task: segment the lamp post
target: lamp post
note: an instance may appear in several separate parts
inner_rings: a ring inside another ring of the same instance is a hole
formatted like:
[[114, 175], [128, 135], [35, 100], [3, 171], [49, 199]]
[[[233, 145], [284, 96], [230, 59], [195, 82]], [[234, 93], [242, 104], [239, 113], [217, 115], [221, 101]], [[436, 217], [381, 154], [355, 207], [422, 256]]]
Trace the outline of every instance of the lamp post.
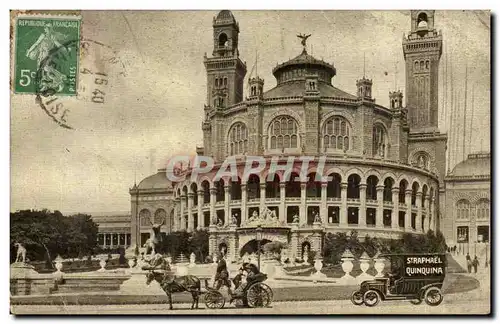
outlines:
[[258, 268], [260, 272], [260, 256], [261, 252], [260, 252], [262, 236], [262, 230], [261, 225], [258, 225], [256, 229], [257, 250], [258, 260]]
[[485, 266], [487, 269], [488, 265], [488, 242], [484, 243], [486, 244], [486, 248], [485, 259]]

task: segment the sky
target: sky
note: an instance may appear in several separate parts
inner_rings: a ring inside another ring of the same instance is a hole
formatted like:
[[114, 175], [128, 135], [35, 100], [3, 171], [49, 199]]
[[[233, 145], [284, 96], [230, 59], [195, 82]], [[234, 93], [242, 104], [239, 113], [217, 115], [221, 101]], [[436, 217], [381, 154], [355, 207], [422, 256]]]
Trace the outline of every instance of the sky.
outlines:
[[[69, 130], [58, 126], [39, 107], [32, 95], [11, 95], [11, 211], [28, 208], [59, 210], [64, 213], [130, 211], [129, 188], [161, 167], [166, 159], [175, 154], [194, 154], [197, 145], [202, 145], [201, 125], [206, 97], [206, 75], [202, 56], [212, 54], [212, 19], [218, 11], [84, 11], [81, 35], [89, 42], [87, 53], [82, 54], [80, 69], [101, 70], [107, 74], [108, 84], [100, 90], [105, 92], [105, 103], [95, 103], [90, 100], [93, 89], [97, 87], [91, 76], [80, 74], [80, 97], [60, 99], [69, 110], [66, 121], [75, 129]], [[301, 48], [297, 33], [313, 34], [308, 40], [308, 52], [314, 56], [334, 64], [338, 72], [333, 81], [333, 85], [355, 95], [355, 81], [365, 75], [373, 80], [373, 96], [379, 104], [388, 106], [388, 93], [396, 88], [404, 92], [405, 80], [402, 46], [403, 34], [410, 31], [410, 11], [232, 11], [240, 25], [239, 46], [240, 55], [250, 73], [258, 55], [257, 68], [259, 76], [265, 79], [265, 91], [277, 85], [271, 71], [274, 66], [300, 54]], [[443, 32], [444, 48], [440, 66], [439, 97], [439, 126], [442, 131], [459, 130], [450, 134], [451, 168], [470, 152], [490, 150], [490, 26], [489, 12], [453, 11], [435, 11], [435, 27]], [[458, 108], [451, 112], [451, 88], [458, 93], [456, 100]], [[464, 128], [465, 88], [466, 72], [468, 94]], [[465, 137], [466, 149], [462, 151], [462, 142]]]

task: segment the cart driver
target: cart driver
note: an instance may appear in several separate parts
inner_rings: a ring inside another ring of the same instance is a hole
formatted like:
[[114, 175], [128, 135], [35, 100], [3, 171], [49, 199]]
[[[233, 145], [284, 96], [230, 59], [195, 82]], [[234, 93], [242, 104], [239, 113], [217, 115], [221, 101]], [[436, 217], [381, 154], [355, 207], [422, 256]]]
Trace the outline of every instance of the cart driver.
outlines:
[[401, 278], [402, 276], [403, 267], [402, 264], [402, 260], [398, 258], [391, 265], [391, 270], [388, 274], [387, 272], [385, 276], [389, 278], [389, 287], [395, 288], [394, 286], [397, 280]]
[[250, 263], [244, 263], [240, 269], [246, 272], [246, 279], [245, 281], [244, 279], [231, 296], [231, 301], [237, 298], [241, 298], [245, 289], [254, 282], [256, 278], [260, 273], [259, 269], [254, 264]]

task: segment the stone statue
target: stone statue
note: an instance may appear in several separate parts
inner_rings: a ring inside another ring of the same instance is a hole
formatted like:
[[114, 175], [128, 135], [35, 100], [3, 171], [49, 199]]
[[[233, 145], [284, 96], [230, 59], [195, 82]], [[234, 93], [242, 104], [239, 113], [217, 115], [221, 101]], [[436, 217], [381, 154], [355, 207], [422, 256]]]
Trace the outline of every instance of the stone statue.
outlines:
[[17, 247], [16, 261], [14, 262], [19, 262], [26, 263], [26, 248], [20, 243], [15, 243], [14, 246]]
[[232, 216], [232, 224], [235, 225], [237, 224], [237, 219], [234, 213]]
[[273, 210], [269, 212], [269, 216], [270, 220], [275, 221], [276, 221], [277, 218], [275, 210]]
[[293, 223], [298, 224], [299, 222], [299, 215], [295, 214], [293, 217]]
[[218, 227], [222, 227], [223, 225], [222, 220], [219, 218], [217, 221], [217, 225]]
[[320, 217], [318, 212], [317, 214], [316, 212], [314, 220], [315, 223], [320, 223], [322, 222]]
[[165, 223], [165, 218], [163, 218], [162, 222], [159, 224], [154, 224], [149, 220], [152, 227], [151, 237], [150, 238], [147, 242], [146, 250], [146, 254], [150, 253], [153, 256], [158, 252], [161, 247], [161, 244], [163, 240], [161, 234], [161, 228]]
[[193, 265], [195, 264], [196, 257], [193, 251], [190, 255], [190, 264]]
[[259, 215], [255, 209], [250, 219], [251, 222], [255, 221], [259, 219]]
[[305, 50], [306, 46], [306, 42], [307, 40], [311, 35], [312, 34], [307, 35], [303, 34], [300, 34], [296, 36], [301, 39], [301, 43]]

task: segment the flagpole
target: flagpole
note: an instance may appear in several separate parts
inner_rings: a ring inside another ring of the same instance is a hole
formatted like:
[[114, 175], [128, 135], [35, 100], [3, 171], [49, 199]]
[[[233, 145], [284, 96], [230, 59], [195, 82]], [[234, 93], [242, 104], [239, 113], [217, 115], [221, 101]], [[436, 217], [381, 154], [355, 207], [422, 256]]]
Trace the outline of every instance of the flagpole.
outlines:
[[465, 147], [466, 127], [466, 123], [467, 103], [467, 99], [468, 71], [468, 63], [466, 63], [466, 67], [465, 84], [464, 107], [463, 126], [463, 135], [462, 156], [462, 160], [465, 160], [466, 155], [465, 154]]
[[469, 145], [470, 145], [469, 149], [469, 153], [471, 153], [472, 147], [472, 136], [473, 128], [474, 110], [474, 83], [472, 86], [471, 111], [470, 127], [469, 138]]

